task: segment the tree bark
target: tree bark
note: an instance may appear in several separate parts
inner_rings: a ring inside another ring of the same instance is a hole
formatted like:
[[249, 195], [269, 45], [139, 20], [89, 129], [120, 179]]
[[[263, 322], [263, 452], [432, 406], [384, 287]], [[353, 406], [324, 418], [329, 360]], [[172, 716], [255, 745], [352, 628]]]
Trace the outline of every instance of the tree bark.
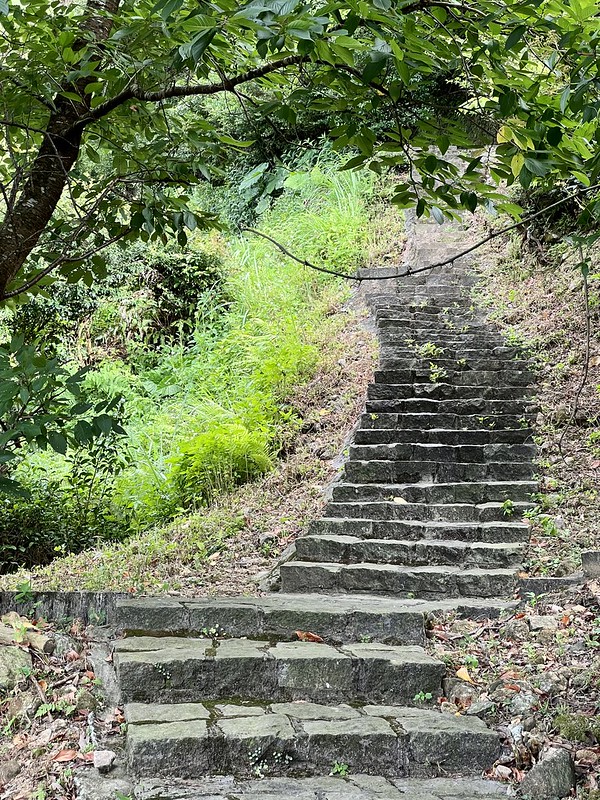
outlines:
[[[59, 94], [54, 99], [54, 107], [49, 116], [43, 139], [14, 206], [6, 209], [6, 215], [0, 227], [0, 300], [6, 296], [7, 289], [37, 244], [52, 217], [68, 181], [69, 173], [79, 155], [84, 127], [83, 121], [89, 112], [89, 101], [84, 93], [85, 85], [94, 79], [90, 78], [62, 87], [63, 91], [77, 92], [82, 98], [80, 104]], [[109, 35], [112, 26], [111, 15], [118, 11], [120, 0], [88, 0], [87, 7], [91, 13], [84, 25], [85, 31], [92, 32], [97, 43], [101, 45]], [[74, 47], [85, 44], [83, 40]]]

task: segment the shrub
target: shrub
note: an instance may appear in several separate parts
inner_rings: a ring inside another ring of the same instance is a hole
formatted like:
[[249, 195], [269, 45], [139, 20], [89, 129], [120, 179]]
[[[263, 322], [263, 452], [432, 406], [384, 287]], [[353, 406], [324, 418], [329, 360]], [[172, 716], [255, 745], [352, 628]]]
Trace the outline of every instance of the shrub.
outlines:
[[180, 454], [173, 459], [174, 467], [172, 478], [183, 507], [188, 508], [200, 505], [206, 505], [219, 493], [228, 491], [241, 484], [249, 481], [268, 471], [273, 464], [268, 452], [266, 438], [261, 432], [248, 430], [241, 422], [225, 422], [197, 435], [183, 445]]
[[212, 304], [216, 305], [224, 298], [222, 262], [218, 255], [198, 250], [183, 250], [164, 249], [149, 252], [146, 258], [147, 271], [143, 279], [153, 294], [161, 326], [165, 329], [192, 329], [195, 321], [198, 304], [205, 293], [210, 293]]

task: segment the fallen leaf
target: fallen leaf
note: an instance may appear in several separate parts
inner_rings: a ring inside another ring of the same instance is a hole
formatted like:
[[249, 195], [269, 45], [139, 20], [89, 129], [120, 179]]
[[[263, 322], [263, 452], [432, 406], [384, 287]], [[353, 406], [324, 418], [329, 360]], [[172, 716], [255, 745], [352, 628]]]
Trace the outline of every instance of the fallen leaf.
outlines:
[[77, 751], [70, 749], [65, 749], [58, 752], [58, 753], [51, 757], [51, 761], [60, 763], [69, 762], [76, 759], [78, 755]]
[[475, 685], [475, 682], [470, 675], [469, 670], [465, 667], [460, 667], [456, 672], [456, 677], [470, 684]]
[[324, 641], [321, 637], [313, 633], [298, 630], [294, 632], [300, 641], [320, 643], [323, 643]]
[[95, 752], [91, 751], [81, 755], [84, 761], [93, 762], [94, 760], [94, 753]]
[[394, 503], [399, 504], [408, 504], [408, 501], [401, 497], [394, 497], [393, 500]]
[[80, 656], [80, 655], [77, 651], [72, 649], [67, 652], [65, 656], [65, 660], [68, 662], [73, 662], [79, 660]]

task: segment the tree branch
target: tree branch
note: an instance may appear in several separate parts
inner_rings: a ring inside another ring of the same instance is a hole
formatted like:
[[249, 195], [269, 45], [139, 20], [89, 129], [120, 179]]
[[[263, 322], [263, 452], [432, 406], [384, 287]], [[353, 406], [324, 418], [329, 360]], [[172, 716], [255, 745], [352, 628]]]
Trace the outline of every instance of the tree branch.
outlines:
[[130, 100], [155, 103], [175, 98], [182, 98], [203, 95], [210, 95], [222, 92], [231, 91], [237, 86], [265, 76], [271, 73], [309, 60], [308, 56], [297, 55], [287, 57], [237, 75], [231, 78], [225, 78], [220, 82], [190, 86], [173, 86], [159, 91], [147, 92], [131, 87], [90, 111], [79, 123], [84, 126], [91, 122], [102, 118], [124, 103]]
[[73, 263], [84, 260], [90, 257], [118, 241], [130, 233], [132, 229], [128, 228], [116, 235], [105, 241], [100, 245], [87, 251], [75, 257], [62, 256], [56, 259], [47, 267], [18, 288], [4, 294], [1, 300], [5, 300], [17, 296], [30, 289], [59, 266], [63, 264]]

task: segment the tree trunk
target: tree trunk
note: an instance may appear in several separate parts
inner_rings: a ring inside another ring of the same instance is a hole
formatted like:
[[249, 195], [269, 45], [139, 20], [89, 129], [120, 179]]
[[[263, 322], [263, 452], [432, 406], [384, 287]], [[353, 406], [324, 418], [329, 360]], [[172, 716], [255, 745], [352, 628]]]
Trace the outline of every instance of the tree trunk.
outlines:
[[[54, 102], [55, 110], [50, 113], [43, 140], [14, 206], [6, 210], [6, 215], [0, 227], [0, 301], [5, 297], [9, 286], [35, 247], [51, 219], [67, 184], [70, 171], [79, 155], [84, 127], [83, 121], [89, 109], [84, 89], [93, 77], [64, 87], [64, 91], [75, 92], [85, 99], [78, 103], [57, 94]], [[117, 13], [120, 0], [88, 0], [87, 6], [91, 14], [84, 24], [85, 31], [91, 31], [99, 44], [106, 40], [112, 27], [110, 16], [98, 16], [96, 12]]]

